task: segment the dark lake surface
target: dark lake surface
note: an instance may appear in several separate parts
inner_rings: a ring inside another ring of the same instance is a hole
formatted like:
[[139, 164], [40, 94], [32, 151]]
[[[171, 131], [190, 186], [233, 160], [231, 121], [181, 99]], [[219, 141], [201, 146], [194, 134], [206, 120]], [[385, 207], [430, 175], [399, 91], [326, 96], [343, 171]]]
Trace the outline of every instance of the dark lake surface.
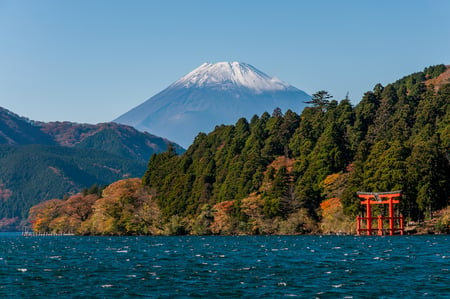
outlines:
[[23, 237], [19, 234], [0, 233], [0, 298], [220, 298], [280, 298], [285, 297], [320, 298], [450, 298], [450, 236], [404, 236], [382, 237], [328, 236], [304, 236], [168, 237], [79, 237], [75, 236], [45, 237]]

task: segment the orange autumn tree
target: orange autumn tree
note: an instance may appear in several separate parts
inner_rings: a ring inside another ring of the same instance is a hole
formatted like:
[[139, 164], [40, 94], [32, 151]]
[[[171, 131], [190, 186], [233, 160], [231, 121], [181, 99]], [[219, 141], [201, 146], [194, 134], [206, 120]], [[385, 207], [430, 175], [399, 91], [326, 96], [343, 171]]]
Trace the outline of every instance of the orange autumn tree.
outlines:
[[63, 203], [60, 209], [59, 216], [54, 219], [51, 224], [53, 232], [60, 233], [64, 232], [79, 233], [79, 229], [82, 223], [88, 219], [91, 215], [93, 211], [92, 206], [100, 197], [96, 194], [90, 194], [84, 195], [80, 193], [72, 196]]
[[54, 199], [43, 202], [30, 208], [29, 219], [33, 231], [43, 233], [78, 233], [79, 228], [83, 221], [87, 220], [92, 213], [92, 206], [100, 196], [93, 194], [84, 195], [80, 193], [71, 196], [66, 200]]
[[87, 221], [82, 224], [81, 231], [84, 234], [117, 235], [150, 235], [161, 234], [162, 224], [161, 212], [156, 202], [154, 201], [149, 189], [143, 186], [138, 178], [117, 181], [103, 190], [102, 198], [96, 201], [93, 207], [93, 214]]
[[229, 201], [224, 201], [217, 204], [213, 206], [213, 212], [214, 220], [211, 225], [211, 229], [212, 233], [217, 234], [229, 234], [233, 232], [234, 224], [235, 226], [234, 220], [232, 216], [233, 207], [235, 203], [234, 199]]
[[35, 232], [52, 232], [52, 227], [51, 223], [58, 215], [60, 209], [64, 203], [64, 201], [57, 199], [51, 199], [38, 204], [34, 206], [30, 209], [29, 216], [29, 220], [31, 224], [32, 230]]
[[339, 198], [332, 198], [325, 200], [320, 204], [322, 219], [320, 226], [322, 232], [328, 234], [344, 233], [347, 234], [355, 232], [354, 224], [354, 220], [344, 214], [343, 210], [343, 206]]
[[160, 209], [150, 193], [149, 189], [143, 186], [139, 178], [122, 180], [114, 183], [103, 190], [101, 198], [97, 193], [89, 194], [80, 193], [73, 195], [66, 200], [54, 199], [43, 202], [30, 209], [29, 220], [34, 232], [61, 233], [68, 232], [80, 234], [117, 235], [146, 235], [161, 234], [162, 220]]
[[[348, 171], [343, 173], [336, 173], [328, 175], [320, 184], [323, 194], [327, 199], [321, 202], [320, 206], [321, 218], [320, 228], [322, 232], [327, 234], [344, 233], [355, 233], [355, 228], [354, 219], [344, 214], [343, 206], [340, 198], [345, 187], [349, 175]], [[351, 170], [353, 166], [351, 164], [347, 167], [347, 171]]]

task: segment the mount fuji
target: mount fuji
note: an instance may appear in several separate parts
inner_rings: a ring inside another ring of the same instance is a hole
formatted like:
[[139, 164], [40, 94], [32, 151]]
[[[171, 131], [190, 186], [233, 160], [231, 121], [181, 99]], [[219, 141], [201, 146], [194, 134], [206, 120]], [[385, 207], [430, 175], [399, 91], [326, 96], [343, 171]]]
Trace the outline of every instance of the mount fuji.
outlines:
[[287, 83], [268, 75], [249, 64], [236, 62], [220, 62], [218, 63], [205, 63], [189, 73], [146, 101], [114, 120], [115, 122], [132, 126], [141, 131], [147, 131], [164, 137], [186, 147], [192, 143], [196, 135], [200, 132], [209, 133], [216, 125], [225, 124], [234, 124], [241, 116], [249, 119], [255, 115], [259, 115], [265, 112], [271, 113], [277, 106], [284, 112], [290, 109], [296, 112], [301, 112], [305, 106], [304, 102], [311, 98], [308, 94]]

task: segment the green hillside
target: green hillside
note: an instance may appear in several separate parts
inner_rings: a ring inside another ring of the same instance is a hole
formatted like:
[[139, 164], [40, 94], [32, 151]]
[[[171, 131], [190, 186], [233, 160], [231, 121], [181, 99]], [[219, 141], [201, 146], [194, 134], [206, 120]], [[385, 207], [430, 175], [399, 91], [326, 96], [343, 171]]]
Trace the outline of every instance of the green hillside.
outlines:
[[36, 145], [24, 145], [18, 146], [0, 145], [0, 171], [1, 175], [0, 186], [0, 213], [5, 223], [16, 226], [17, 222], [27, 218], [29, 207], [42, 201], [63, 196], [65, 194], [77, 193], [81, 190], [94, 184], [105, 185], [123, 178], [140, 176], [144, 173], [146, 163], [134, 160], [129, 160], [101, 151], [89, 149], [76, 149], [56, 146]]
[[[36, 203], [67, 194], [77, 193], [93, 184], [106, 185], [124, 177], [135, 176], [141, 176], [145, 171], [146, 164], [153, 153], [164, 152], [170, 142], [163, 138], [152, 135], [146, 132], [140, 132], [131, 127], [114, 123], [104, 123], [95, 125], [66, 122], [53, 122], [47, 123], [32, 121], [0, 107], [0, 230], [20, 229], [28, 215], [29, 208]], [[179, 154], [185, 150], [179, 146], [175, 145]]]
[[[82, 124], [67, 122], [52, 122], [48, 123], [40, 123], [41, 130], [53, 138], [57, 144], [63, 146], [87, 149], [103, 150], [109, 153], [129, 159], [141, 160], [147, 162], [151, 155], [154, 153], [164, 152], [170, 142], [163, 138], [144, 132], [138, 131], [132, 127], [115, 123], [102, 123], [94, 125], [90, 124]], [[179, 153], [183, 153], [184, 149], [178, 145], [174, 145]]]
[[[221, 201], [235, 200], [236, 213], [240, 212], [241, 201], [253, 192], [259, 192], [266, 181], [272, 186], [263, 192], [264, 203], [263, 209], [267, 217], [285, 216], [292, 211], [284, 210], [283, 196], [292, 197], [315, 218], [319, 216], [316, 212], [321, 202], [329, 196], [323, 182], [327, 176], [336, 173], [348, 173], [348, 178], [338, 187], [346, 210], [354, 215], [359, 209], [359, 201], [355, 194], [357, 190], [374, 191], [405, 190], [405, 199], [402, 203], [403, 213], [412, 219], [422, 219], [448, 204], [450, 193], [450, 85], [442, 86], [437, 93], [430, 86], [427, 90], [424, 82], [435, 69], [445, 70], [438, 66], [404, 78], [385, 87], [376, 84], [373, 91], [367, 92], [359, 104], [354, 108], [346, 98], [339, 102], [330, 98], [326, 92], [319, 92], [313, 95], [311, 106], [306, 108], [300, 116], [288, 110], [284, 115], [279, 111], [252, 118], [249, 123], [243, 118], [233, 126], [221, 126], [209, 135], [200, 134], [184, 156], [166, 153], [153, 156], [143, 180], [145, 184], [157, 191], [159, 203], [166, 217], [177, 215], [187, 216], [197, 213], [203, 204], [213, 205]], [[269, 166], [279, 155], [295, 160], [292, 172], [283, 167], [276, 170]]]

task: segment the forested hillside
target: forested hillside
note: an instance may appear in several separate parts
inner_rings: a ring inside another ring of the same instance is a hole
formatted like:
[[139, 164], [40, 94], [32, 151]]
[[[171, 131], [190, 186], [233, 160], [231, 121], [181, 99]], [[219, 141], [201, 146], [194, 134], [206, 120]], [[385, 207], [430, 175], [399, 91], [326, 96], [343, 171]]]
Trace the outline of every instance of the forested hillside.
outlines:
[[130, 159], [125, 159], [99, 150], [77, 149], [54, 146], [38, 145], [24, 145], [20, 146], [0, 145], [0, 215], [4, 218], [0, 222], [0, 228], [7, 229], [11, 227], [17, 227], [22, 220], [27, 219], [29, 208], [38, 203], [61, 195], [79, 193], [82, 189], [94, 184], [105, 185], [119, 179], [137, 176], [145, 171], [145, 163]]
[[[116, 196], [111, 196], [111, 191], [95, 202], [93, 211], [84, 223], [83, 229], [78, 225], [69, 228], [80, 233], [111, 234], [183, 234], [264, 234], [350, 231], [347, 225], [353, 225], [354, 216], [360, 213], [360, 206], [356, 191], [379, 191], [404, 190], [400, 208], [407, 220], [421, 220], [431, 217], [432, 213], [448, 206], [450, 197], [450, 84], [440, 84], [438, 89], [429, 80], [439, 77], [447, 68], [440, 64], [408, 76], [386, 86], [379, 84], [365, 94], [359, 104], [353, 107], [348, 99], [337, 101], [325, 91], [318, 91], [300, 115], [290, 111], [276, 110], [248, 120], [242, 118], [233, 126], [218, 126], [209, 134], [200, 133], [185, 154], [178, 156], [172, 147], [167, 152], [153, 155], [142, 181], [143, 186], [124, 182], [115, 184]], [[57, 231], [62, 229], [53, 223], [52, 207], [34, 207], [32, 221], [34, 229], [42, 231]], [[154, 215], [143, 222], [137, 222], [132, 211], [140, 211], [135, 215]], [[103, 226], [92, 220], [94, 214], [102, 219]]]
[[[165, 151], [170, 142], [163, 138], [152, 135], [146, 132], [140, 132], [129, 126], [112, 123], [104, 123], [95, 125], [66, 122], [54, 122], [46, 123], [29, 120], [0, 107], [0, 231], [21, 229], [28, 216], [28, 211], [31, 206], [43, 201], [56, 197], [77, 193], [93, 184], [106, 185], [123, 178], [142, 176], [145, 171], [147, 162], [151, 154]], [[179, 154], [185, 150], [179, 146], [175, 145]]]
[[[130, 126], [115, 123], [83, 124], [68, 122], [50, 122], [48, 123], [37, 123], [40, 130], [48, 135], [58, 144], [62, 146], [86, 149], [93, 149], [100, 150], [126, 158], [143, 161], [147, 162], [150, 156], [154, 153], [164, 152], [170, 142], [166, 139], [145, 132], [141, 132]], [[180, 145], [175, 145], [177, 153], [183, 153], [184, 149]]]

